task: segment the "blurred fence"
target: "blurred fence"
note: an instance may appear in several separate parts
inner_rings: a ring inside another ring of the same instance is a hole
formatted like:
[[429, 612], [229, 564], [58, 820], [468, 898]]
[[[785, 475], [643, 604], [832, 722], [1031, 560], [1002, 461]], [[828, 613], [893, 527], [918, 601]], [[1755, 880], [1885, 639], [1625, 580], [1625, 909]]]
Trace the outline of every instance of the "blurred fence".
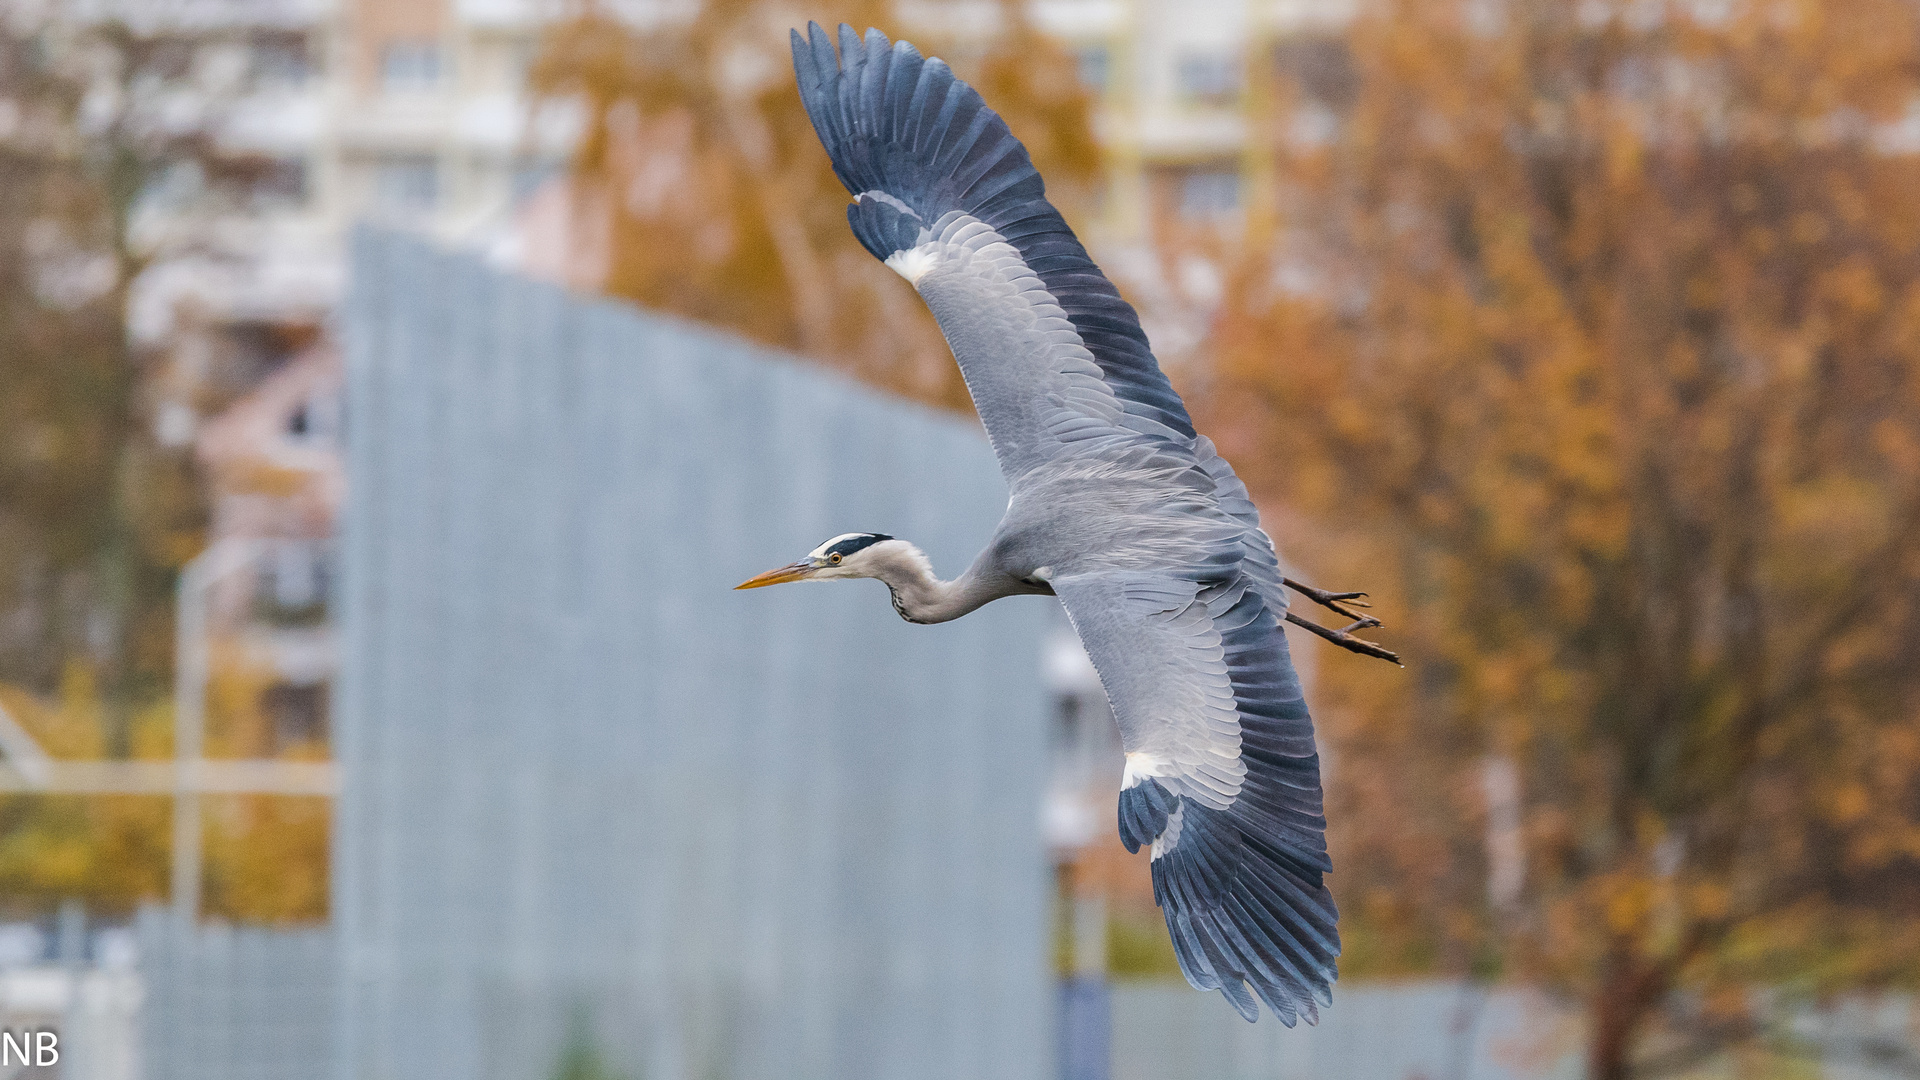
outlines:
[[[338, 972], [333, 934], [325, 928], [290, 930], [212, 925], [185, 932], [168, 909], [143, 908], [136, 922], [140, 973], [145, 990], [141, 1019], [142, 1080], [331, 1080], [334, 1065], [333, 1044], [338, 1021]], [[122, 1075], [105, 1069], [83, 1071], [86, 1078]], [[84, 1052], [87, 1040], [77, 1035], [69, 1041]]]
[[1198, 995], [1182, 984], [1118, 984], [1113, 993], [1112, 1080], [1574, 1080], [1581, 1075], [1578, 1020], [1540, 995], [1509, 988], [1491, 992], [1466, 984], [1432, 981], [1392, 985], [1336, 985], [1333, 1006], [1322, 1011], [1320, 1024], [1287, 1029], [1268, 1020], [1249, 1026], [1216, 995]]
[[[1583, 1074], [1584, 1027], [1578, 1009], [1533, 990], [1424, 979], [1402, 983], [1340, 984], [1317, 1026], [1288, 1029], [1267, 1021], [1248, 1026], [1216, 995], [1200, 995], [1178, 984], [1120, 983], [1112, 989], [1111, 1080], [1578, 1080]], [[1763, 1061], [1709, 1060], [1661, 1074], [1694, 1078], [1745, 1075], [1833, 1080], [1909, 1080], [1920, 1072], [1920, 1001], [1907, 994], [1852, 993], [1813, 1003], [1756, 991], [1749, 1004], [1771, 1035], [1763, 1041], [1773, 1056]]]
[[1006, 495], [987, 444], [971, 422], [903, 404], [720, 336], [505, 276], [407, 239], [361, 234], [347, 319], [351, 493], [344, 540], [343, 661], [335, 743], [344, 783], [336, 824], [334, 912], [343, 976], [342, 1078], [538, 1078], [591, 1058], [627, 1078], [1039, 1078], [1049, 1069], [1048, 883], [1038, 829], [1047, 701], [1038, 666], [1049, 601], [1010, 601], [938, 628], [901, 623], [877, 582], [733, 592], [730, 586], [846, 530], [879, 530], [916, 540], [948, 575], [961, 570], [997, 523]]

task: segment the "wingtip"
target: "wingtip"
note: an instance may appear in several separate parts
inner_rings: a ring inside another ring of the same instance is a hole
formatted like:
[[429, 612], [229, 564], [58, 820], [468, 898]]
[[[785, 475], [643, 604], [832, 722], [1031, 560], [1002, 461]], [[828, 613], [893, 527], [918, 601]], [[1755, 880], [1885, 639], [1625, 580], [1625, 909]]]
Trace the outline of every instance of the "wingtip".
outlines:
[[1224, 980], [1220, 991], [1234, 1006], [1244, 1020], [1249, 1023], [1256, 1023], [1259, 1016], [1259, 1004], [1245, 982], [1238, 978], [1230, 981]]
[[[820, 49], [825, 37], [825, 31], [817, 21], [809, 21], [806, 25], [806, 35], [802, 35], [798, 29], [791, 29], [790, 36], [797, 74], [804, 72], [811, 75], [816, 83], [822, 81], [824, 74], [820, 67]], [[830, 43], [827, 48], [831, 52]]]
[[818, 21], [809, 21], [806, 42], [806, 48], [811, 57], [816, 79], [824, 84], [838, 67], [838, 58], [829, 32]]
[[1331, 1008], [1333, 1001], [1333, 996], [1331, 990], [1332, 983], [1337, 980], [1337, 971], [1330, 969], [1321, 973], [1325, 976], [1326, 981], [1312, 988], [1314, 1002], [1318, 1002], [1316, 1008], [1311, 1002], [1308, 1007], [1311, 1013], [1310, 1022], [1317, 1023], [1318, 1017], [1318, 1007]]

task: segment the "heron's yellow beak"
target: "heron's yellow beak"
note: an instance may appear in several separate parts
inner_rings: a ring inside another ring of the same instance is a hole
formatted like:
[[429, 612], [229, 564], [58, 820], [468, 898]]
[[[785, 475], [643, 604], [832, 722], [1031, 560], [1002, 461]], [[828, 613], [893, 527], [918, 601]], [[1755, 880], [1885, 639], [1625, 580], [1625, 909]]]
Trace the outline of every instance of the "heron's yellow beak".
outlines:
[[757, 588], [804, 579], [811, 574], [815, 568], [810, 561], [801, 561], [774, 569], [755, 576], [735, 587], [738, 590]]

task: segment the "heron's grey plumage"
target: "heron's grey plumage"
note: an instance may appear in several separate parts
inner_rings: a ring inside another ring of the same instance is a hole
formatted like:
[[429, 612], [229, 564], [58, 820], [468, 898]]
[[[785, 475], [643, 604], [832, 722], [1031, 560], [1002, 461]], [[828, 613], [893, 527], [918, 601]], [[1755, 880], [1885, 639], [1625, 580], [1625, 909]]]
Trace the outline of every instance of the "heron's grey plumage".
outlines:
[[792, 42], [800, 93], [838, 176], [854, 196], [848, 220], [864, 246], [911, 282], [935, 315], [956, 357], [1010, 487], [1009, 508], [986, 552], [955, 582], [939, 582], [903, 541], [875, 542], [833, 567], [832, 575], [885, 579], [903, 616], [920, 622], [952, 618], [999, 596], [1051, 591], [1061, 599], [1108, 691], [1127, 756], [1120, 811], [1121, 834], [1130, 849], [1150, 844], [1155, 889], [1185, 974], [1198, 987], [1221, 990], [1251, 1021], [1259, 997], [1288, 1026], [1328, 1002], [1339, 949], [1335, 908], [1322, 880], [1329, 868], [1313, 729], [1279, 623], [1287, 608], [1277, 559], [1243, 483], [1203, 436], [1155, 362], [1137, 318], [1045, 198], [1043, 181], [1004, 122], [941, 62], [871, 30], [862, 38], [843, 25], [839, 48], [814, 24]]

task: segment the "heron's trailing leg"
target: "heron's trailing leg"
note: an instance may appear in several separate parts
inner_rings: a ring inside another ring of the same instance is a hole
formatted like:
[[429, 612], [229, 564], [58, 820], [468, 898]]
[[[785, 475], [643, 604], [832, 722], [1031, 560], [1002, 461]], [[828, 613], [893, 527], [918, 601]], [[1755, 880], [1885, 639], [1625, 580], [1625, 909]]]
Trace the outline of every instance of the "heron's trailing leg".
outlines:
[[1378, 618], [1353, 610], [1372, 606], [1363, 599], [1365, 592], [1329, 592], [1283, 577], [1283, 584], [1325, 607], [1353, 621], [1350, 625], [1338, 630], [1319, 625], [1288, 610], [1285, 617], [1287, 621], [1304, 628], [1339, 646], [1355, 652], [1387, 660], [1399, 665], [1401, 660], [1396, 653], [1370, 641], [1354, 636], [1354, 632], [1383, 625]]

